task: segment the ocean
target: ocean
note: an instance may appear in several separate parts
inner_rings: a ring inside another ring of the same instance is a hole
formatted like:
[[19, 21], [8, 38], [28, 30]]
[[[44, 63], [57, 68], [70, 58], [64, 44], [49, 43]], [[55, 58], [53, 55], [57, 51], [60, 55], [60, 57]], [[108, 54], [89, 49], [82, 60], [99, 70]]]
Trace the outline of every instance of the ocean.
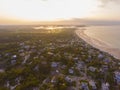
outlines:
[[103, 42], [108, 45], [112, 47], [113, 48], [115, 48], [120, 49], [120, 26], [116, 25], [112, 26], [93, 26], [87, 27], [85, 31], [84, 32], [86, 35], [93, 38]]
[[120, 59], [120, 26], [116, 25], [118, 26], [91, 26], [83, 28], [78, 28], [80, 29], [76, 30], [76, 34], [85, 41], [94, 47], [99, 49], [100, 50], [108, 53], [115, 57], [115, 58]]

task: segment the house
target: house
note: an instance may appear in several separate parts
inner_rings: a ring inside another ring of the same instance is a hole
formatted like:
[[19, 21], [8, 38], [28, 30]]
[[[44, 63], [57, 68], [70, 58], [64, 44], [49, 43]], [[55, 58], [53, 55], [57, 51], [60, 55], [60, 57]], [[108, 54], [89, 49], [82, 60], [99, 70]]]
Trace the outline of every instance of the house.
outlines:
[[52, 67], [54, 68], [58, 66], [58, 63], [54, 62], [52, 62], [51, 64], [51, 68]]
[[111, 61], [107, 58], [106, 58], [102, 61], [107, 64]]
[[23, 43], [18, 44], [21, 46], [22, 46], [26, 45]]
[[17, 58], [17, 55], [13, 55], [12, 58], [15, 59]]
[[84, 68], [82, 64], [77, 64], [76, 68], [79, 70]]
[[31, 90], [39, 90], [39, 88], [37, 87], [35, 87]]
[[86, 82], [82, 82], [81, 85], [82, 90], [89, 90], [88, 85]]
[[38, 56], [34, 56], [36, 57], [33, 57], [33, 59], [38, 59]]
[[72, 69], [70, 69], [68, 70], [70, 74], [73, 74], [74, 72], [74, 70]]
[[120, 72], [116, 71], [114, 72], [115, 74], [115, 81], [116, 79], [117, 84], [120, 84]]
[[120, 62], [117, 64], [120, 65]]
[[27, 45], [23, 47], [27, 50], [31, 48], [29, 47], [31, 46]]
[[104, 90], [109, 90], [109, 83], [105, 82], [107, 83], [102, 83], [101, 89]]
[[16, 64], [16, 60], [11, 60], [11, 64], [13, 65]]
[[50, 52], [46, 53], [49, 55], [53, 55], [55, 53]]
[[92, 60], [91, 56], [89, 55], [87, 60], [85, 61], [90, 62], [92, 61]]
[[102, 67], [103, 71], [107, 71], [108, 69], [108, 65], [102, 65]]
[[90, 86], [92, 86], [92, 90], [97, 90], [97, 88], [95, 82], [92, 80], [90, 80], [89, 83]]
[[10, 53], [6, 53], [5, 56], [10, 56]]
[[104, 58], [104, 55], [103, 54], [99, 54], [98, 57], [100, 59]]
[[68, 76], [66, 76], [65, 79], [67, 82], [72, 82], [72, 79]]
[[3, 73], [5, 70], [1, 68], [0, 69], [0, 73]]
[[56, 70], [56, 73], [59, 73], [59, 70]]
[[77, 57], [73, 58], [74, 61], [76, 62], [80, 59]]
[[33, 53], [37, 52], [37, 50], [36, 49], [32, 49], [28, 52]]
[[33, 70], [35, 71], [39, 71], [39, 65], [36, 65]]
[[24, 51], [23, 53], [18, 54], [22, 57], [26, 56], [25, 55]]
[[21, 49], [17, 52], [21, 53], [24, 52], [24, 51], [25, 50]]
[[92, 72], [95, 72], [96, 68], [92, 66], [91, 65], [88, 69]]
[[78, 70], [83, 69], [84, 69], [85, 63], [81, 61], [78, 61], [78, 63], [76, 63], [76, 67]]
[[64, 69], [68, 66], [65, 65], [62, 65], [61, 68]]
[[78, 61], [78, 64], [84, 65], [86, 64], [82, 61]]
[[22, 78], [21, 77], [17, 77], [15, 80], [15, 82], [18, 84], [16, 85], [20, 85], [20, 82]]

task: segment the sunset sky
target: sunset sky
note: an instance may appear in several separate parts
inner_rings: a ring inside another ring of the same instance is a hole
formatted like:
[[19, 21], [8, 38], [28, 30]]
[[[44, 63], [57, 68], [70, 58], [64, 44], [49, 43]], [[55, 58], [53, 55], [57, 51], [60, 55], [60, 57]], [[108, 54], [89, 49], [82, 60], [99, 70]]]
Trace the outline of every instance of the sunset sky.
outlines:
[[48, 21], [52, 21], [67, 20], [77, 18], [99, 20], [120, 20], [120, 9], [119, 11], [120, 5], [120, 0], [0, 0], [0, 24], [12, 24], [16, 23], [31, 22]]

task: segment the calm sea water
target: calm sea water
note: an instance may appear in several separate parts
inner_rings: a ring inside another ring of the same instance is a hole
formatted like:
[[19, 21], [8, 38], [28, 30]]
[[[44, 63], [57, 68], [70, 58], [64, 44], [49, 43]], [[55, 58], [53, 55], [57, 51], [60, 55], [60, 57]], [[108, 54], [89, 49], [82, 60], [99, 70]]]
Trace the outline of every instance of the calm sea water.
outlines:
[[90, 26], [89, 28], [88, 26], [86, 31], [85, 29], [85, 34], [86, 34], [91, 37], [99, 40], [102, 41], [107, 44], [113, 47], [114, 48], [119, 48], [120, 50], [120, 26]]

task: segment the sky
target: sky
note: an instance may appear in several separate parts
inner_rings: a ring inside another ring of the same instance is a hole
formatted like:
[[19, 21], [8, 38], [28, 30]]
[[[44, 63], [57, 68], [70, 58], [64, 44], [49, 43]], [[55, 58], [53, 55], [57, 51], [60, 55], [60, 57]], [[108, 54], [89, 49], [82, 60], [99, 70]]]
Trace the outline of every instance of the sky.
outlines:
[[118, 20], [116, 21], [120, 20], [120, 9], [119, 11], [120, 5], [120, 0], [0, 0], [0, 24], [10, 24], [34, 22], [51, 21], [69, 20], [78, 19], [76, 18], [81, 19], [98, 20], [109, 20], [113, 21]]

